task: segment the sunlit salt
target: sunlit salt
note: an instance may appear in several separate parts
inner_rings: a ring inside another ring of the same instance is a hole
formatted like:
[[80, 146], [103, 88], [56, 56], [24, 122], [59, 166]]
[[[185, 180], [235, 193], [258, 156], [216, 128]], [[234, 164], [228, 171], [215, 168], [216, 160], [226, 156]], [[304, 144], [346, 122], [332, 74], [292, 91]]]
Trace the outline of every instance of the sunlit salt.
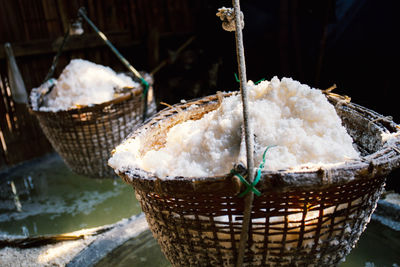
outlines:
[[[265, 169], [276, 170], [326, 164], [333, 164], [359, 158], [359, 154], [353, 146], [353, 141], [344, 128], [333, 106], [327, 100], [321, 91], [300, 83], [290, 78], [279, 79], [275, 77], [270, 81], [264, 81], [255, 86], [250, 80], [248, 85], [251, 123], [254, 130], [255, 142], [255, 165], [258, 166], [262, 159], [262, 154], [267, 146], [275, 146], [268, 151]], [[229, 173], [233, 166], [238, 160], [241, 138], [242, 116], [242, 107], [240, 95], [224, 98], [219, 108], [206, 114], [200, 119], [195, 121], [191, 120], [178, 124], [169, 130], [165, 146], [158, 150], [151, 150], [143, 155], [139, 153], [143, 139], [139, 136], [132, 140], [128, 140], [116, 148], [115, 153], [108, 163], [117, 171], [132, 168], [139, 168], [154, 173], [161, 178], [165, 177], [184, 176], [190, 177], [218, 175]]]
[[135, 82], [128, 76], [124, 74], [118, 74], [110, 68], [82, 59], [73, 59], [65, 68], [57, 80], [54, 88], [49, 95], [45, 97], [44, 105], [39, 109], [42, 111], [51, 111], [55, 112], [59, 110], [65, 110], [79, 106], [98, 104], [114, 99], [116, 90], [125, 87], [137, 87], [141, 85]]

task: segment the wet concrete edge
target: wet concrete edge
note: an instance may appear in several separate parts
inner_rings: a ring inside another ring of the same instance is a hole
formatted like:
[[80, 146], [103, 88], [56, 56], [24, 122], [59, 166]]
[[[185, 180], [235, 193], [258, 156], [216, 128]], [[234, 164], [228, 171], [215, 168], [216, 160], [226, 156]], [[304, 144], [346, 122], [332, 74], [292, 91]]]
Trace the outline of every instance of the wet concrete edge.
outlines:
[[128, 240], [132, 238], [136, 237], [145, 231], [149, 229], [148, 225], [146, 221], [143, 213], [142, 213], [128, 219], [118, 222], [113, 229], [107, 232], [100, 236], [88, 246], [77, 254], [70, 262], [65, 265], [67, 267], [93, 266], [102, 259], [109, 253], [121, 245]]
[[378, 221], [384, 225], [396, 231], [400, 231], [400, 206], [390, 202], [383, 200], [379, 200], [377, 206], [377, 207], [372, 216], [372, 219]]

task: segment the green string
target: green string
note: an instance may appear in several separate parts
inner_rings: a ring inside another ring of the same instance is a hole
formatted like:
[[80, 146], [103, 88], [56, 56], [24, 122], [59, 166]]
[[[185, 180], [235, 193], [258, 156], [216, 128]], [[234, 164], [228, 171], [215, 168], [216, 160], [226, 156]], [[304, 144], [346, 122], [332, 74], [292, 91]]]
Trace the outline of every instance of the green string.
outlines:
[[253, 191], [255, 195], [260, 196], [261, 194], [261, 192], [256, 188], [255, 187], [260, 180], [261, 178], [261, 172], [265, 165], [266, 158], [266, 154], [269, 149], [275, 146], [276, 145], [270, 145], [272, 146], [267, 146], [263, 154], [262, 161], [257, 171], [257, 174], [252, 184], [251, 184], [238, 173], [233, 169], [231, 171], [232, 174], [238, 177], [243, 184], [247, 187], [246, 190], [239, 194], [239, 197], [241, 197], [245, 196], [248, 192]]
[[[236, 82], [240, 83], [240, 79], [238, 77], [236, 73], [234, 73], [235, 78]], [[265, 80], [265, 78], [263, 78], [261, 79], [254, 84], [256, 85]]]
[[254, 84], [257, 85], [261, 82], [265, 80], [265, 78], [263, 78], [261, 79]]
[[240, 79], [238, 77], [236, 73], [234, 73], [235, 78], [236, 82], [240, 83]]

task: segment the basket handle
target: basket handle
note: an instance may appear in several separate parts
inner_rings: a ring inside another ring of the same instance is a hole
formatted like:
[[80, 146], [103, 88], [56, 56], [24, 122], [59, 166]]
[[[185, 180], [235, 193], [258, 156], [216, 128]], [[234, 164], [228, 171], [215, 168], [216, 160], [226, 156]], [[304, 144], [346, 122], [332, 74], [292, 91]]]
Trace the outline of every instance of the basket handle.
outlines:
[[112, 51], [124, 65], [130, 71], [138, 78], [139, 78], [141, 82], [144, 87], [143, 92], [144, 103], [143, 116], [142, 120], [145, 121], [147, 112], [147, 103], [149, 84], [142, 76], [128, 61], [116, 48], [108, 39], [105, 35], [105, 34], [101, 32], [91, 20], [87, 17], [86, 13], [86, 9], [84, 7], [80, 7], [78, 11], [78, 15], [86, 21]]
[[[128, 61], [116, 48], [108, 39], [104, 33], [100, 31], [92, 21], [87, 17], [85, 8], [81, 7], [78, 11], [78, 19], [74, 24], [70, 25], [64, 36], [63, 40], [59, 48], [57, 53], [54, 58], [51, 66], [45, 78], [43, 83], [47, 82], [53, 76], [56, 66], [58, 62], [58, 59], [61, 54], [64, 47], [68, 39], [71, 34], [81, 34], [84, 32], [81, 28], [77, 32], [72, 26], [77, 25], [81, 26], [81, 20], [84, 19], [98, 35], [118, 58], [123, 64], [131, 72], [139, 79], [143, 86], [143, 99], [144, 103], [143, 114], [142, 120], [145, 121], [147, 113], [147, 105], [149, 84], [142, 76]], [[40, 106], [43, 100], [44, 95], [49, 94], [54, 87], [49, 87], [48, 90], [45, 90], [45, 93], [40, 96], [40, 100], [39, 105]]]
[[78, 19], [73, 23], [68, 25], [68, 28], [65, 33], [61, 44], [56, 54], [53, 58], [53, 60], [48, 72], [44, 79], [42, 83], [43, 87], [40, 91], [40, 93], [38, 101], [38, 106], [39, 108], [42, 104], [44, 100], [44, 96], [48, 94], [53, 90], [54, 86], [54, 82], [52, 78], [54, 74], [56, 67], [58, 63], [58, 60], [62, 52], [64, 47], [68, 40], [70, 35], [79, 35], [83, 33], [83, 31], [81, 28], [81, 19], [79, 16]]

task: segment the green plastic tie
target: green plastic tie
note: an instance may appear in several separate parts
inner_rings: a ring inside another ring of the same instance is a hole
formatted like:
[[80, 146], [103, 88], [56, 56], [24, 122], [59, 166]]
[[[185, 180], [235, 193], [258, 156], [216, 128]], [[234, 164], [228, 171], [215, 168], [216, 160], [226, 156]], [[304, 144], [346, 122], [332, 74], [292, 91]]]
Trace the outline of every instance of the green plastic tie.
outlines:
[[232, 168], [231, 173], [234, 175], [238, 177], [243, 184], [247, 187], [246, 190], [239, 194], [239, 197], [243, 197], [244, 196], [251, 190], [253, 191], [255, 195], [260, 196], [261, 194], [261, 192], [254, 186], [259, 182], [255, 180], [251, 185], [242, 175], [241, 175], [234, 170]]
[[261, 192], [256, 188], [255, 187], [260, 180], [261, 178], [261, 172], [265, 165], [266, 158], [266, 154], [269, 149], [275, 146], [276, 145], [271, 145], [273, 146], [267, 146], [263, 154], [262, 161], [257, 171], [257, 174], [252, 184], [249, 183], [243, 176], [238, 173], [233, 169], [232, 168], [231, 173], [238, 177], [243, 184], [247, 187], [246, 190], [239, 194], [239, 197], [241, 197], [245, 196], [248, 192], [253, 191], [256, 196], [260, 196], [261, 194]]
[[144, 85], [144, 89], [142, 94], [142, 98], [144, 98], [147, 93], [149, 88], [149, 84], [145, 79], [141, 77], [140, 80], [143, 85]]
[[261, 79], [254, 84], [257, 85], [261, 82], [265, 80], [265, 78], [263, 78]]
[[240, 79], [238, 77], [236, 73], [234, 73], [235, 78], [236, 82], [240, 83]]
[[[235, 78], [236, 82], [240, 83], [240, 79], [238, 77], [236, 73], [234, 73]], [[255, 82], [255, 86], [256, 85], [265, 80], [265, 78], [260, 79], [259, 81]]]

